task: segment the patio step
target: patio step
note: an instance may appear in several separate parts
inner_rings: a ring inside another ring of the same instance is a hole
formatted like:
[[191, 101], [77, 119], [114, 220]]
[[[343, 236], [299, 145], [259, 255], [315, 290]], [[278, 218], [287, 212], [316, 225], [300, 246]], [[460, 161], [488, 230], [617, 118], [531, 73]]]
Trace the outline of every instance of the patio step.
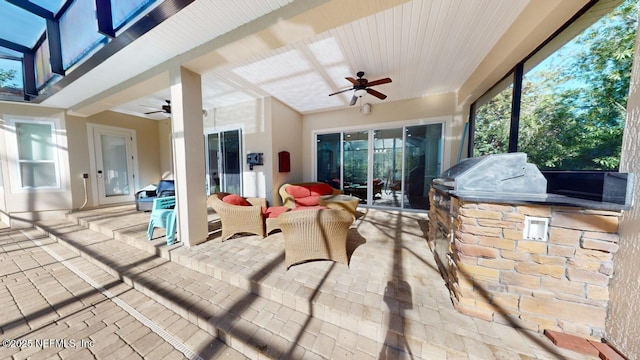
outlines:
[[66, 218], [70, 221], [104, 235], [123, 242], [128, 245], [169, 260], [171, 260], [170, 251], [183, 246], [179, 241], [170, 246], [166, 245], [165, 233], [165, 229], [157, 227], [154, 231], [154, 239], [150, 241], [147, 240], [147, 228], [149, 221], [150, 212], [136, 211], [134, 206], [130, 205], [123, 205], [76, 212], [68, 213]]
[[[284, 256], [273, 258], [267, 267], [259, 270], [243, 265], [243, 261], [250, 262], [251, 258], [230, 258], [213, 250], [214, 256], [205, 255], [207, 246], [220, 245], [220, 239], [215, 239], [198, 246], [198, 250], [189, 249], [178, 243], [170, 246], [166, 245], [163, 229], [157, 229], [152, 242], [146, 239], [146, 230], [149, 214], [133, 211], [126, 207], [114, 209], [105, 214], [105, 210], [68, 214], [68, 219], [131, 246], [188, 268], [280, 305], [304, 314], [318, 321], [360, 336], [380, 346], [394, 338], [415, 343], [425, 344], [428, 337], [424, 323], [417, 311], [401, 320], [399, 316], [405, 312], [403, 300], [412, 296], [402, 288], [387, 290], [386, 281], [369, 281], [347, 277], [330, 277], [318, 278], [313, 269], [299, 269], [295, 267], [287, 271], [283, 268]], [[282, 234], [276, 234], [256, 241], [257, 237], [245, 237], [224, 242], [226, 246], [237, 246], [235, 250], [226, 253], [260, 251], [259, 247], [252, 245], [270, 246], [268, 241], [282, 247]], [[341, 297], [319, 290], [323, 283], [338, 288], [338, 292], [349, 294]], [[326, 261], [322, 266], [324, 273], [331, 273], [330, 267], [344, 265]], [[254, 257], [269, 256], [258, 253]], [[393, 349], [398, 344], [392, 343]], [[138, 223], [142, 217], [144, 222]]]
[[[484, 358], [549, 358], [543, 335], [514, 328], [508, 325], [481, 321], [459, 313], [452, 306], [448, 291], [443, 284], [432, 255], [427, 249], [423, 238], [425, 217], [421, 214], [397, 214], [386, 211], [365, 212], [353, 225], [350, 231], [347, 249], [351, 254], [349, 267], [329, 261], [310, 262], [287, 270], [284, 264], [284, 240], [281, 232], [265, 237], [248, 236], [221, 242], [219, 236], [220, 225], [216, 213], [209, 213], [210, 240], [190, 248], [179, 243], [167, 247], [161, 228], [157, 230], [151, 242], [145, 236], [150, 213], [137, 212], [132, 204], [68, 214], [66, 221], [42, 222], [40, 226], [60, 242], [132, 285], [250, 358], [280, 357], [285, 358], [467, 358], [477, 356]], [[563, 359], [584, 359], [562, 352]]]
[[315, 314], [288, 306], [261, 295], [261, 291], [250, 291], [192, 268], [199, 266], [196, 262], [187, 267], [158, 255], [173, 253], [170, 249], [161, 249], [152, 253], [124, 243], [125, 234], [140, 226], [134, 225], [121, 227], [117, 236], [109, 236], [95, 230], [96, 225], [89, 223], [87, 228], [71, 218], [66, 220], [50, 220], [38, 222], [35, 227], [66, 247], [179, 315], [249, 358], [335, 358], [345, 353], [353, 354], [354, 358], [376, 358], [379, 347], [375, 341], [340, 328], [329, 322], [319, 319]]

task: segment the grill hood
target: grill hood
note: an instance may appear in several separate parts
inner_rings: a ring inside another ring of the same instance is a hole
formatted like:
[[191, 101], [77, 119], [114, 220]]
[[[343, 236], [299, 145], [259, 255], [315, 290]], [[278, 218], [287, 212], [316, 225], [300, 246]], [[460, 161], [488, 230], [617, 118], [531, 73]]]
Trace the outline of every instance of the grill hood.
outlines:
[[442, 173], [438, 178], [433, 181], [434, 185], [444, 186], [460, 194], [467, 193], [506, 193], [536, 195], [547, 194], [547, 181], [535, 164], [527, 163], [527, 153], [506, 153], [504, 154], [495, 154], [465, 159]]

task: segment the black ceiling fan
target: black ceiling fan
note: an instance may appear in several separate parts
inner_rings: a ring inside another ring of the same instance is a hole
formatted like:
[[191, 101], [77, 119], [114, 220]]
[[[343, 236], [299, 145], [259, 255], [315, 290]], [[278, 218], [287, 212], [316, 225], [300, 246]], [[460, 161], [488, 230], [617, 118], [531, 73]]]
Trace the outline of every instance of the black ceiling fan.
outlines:
[[389, 78], [384, 78], [369, 82], [366, 78], [363, 78], [364, 74], [365, 73], [362, 71], [357, 72], [358, 80], [351, 77], [344, 78], [353, 84], [352, 88], [345, 89], [328, 95], [330, 96], [342, 93], [347, 91], [354, 90], [354, 94], [351, 100], [350, 106], [356, 105], [357, 99], [363, 96], [367, 93], [372, 95], [382, 100], [386, 99], [387, 96], [373, 89], [371, 89], [368, 87], [389, 83], [393, 81]]
[[166, 104], [161, 106], [161, 110], [152, 111], [144, 113], [145, 114], [163, 113], [167, 114], [171, 114], [171, 107], [170, 100], [165, 100]]

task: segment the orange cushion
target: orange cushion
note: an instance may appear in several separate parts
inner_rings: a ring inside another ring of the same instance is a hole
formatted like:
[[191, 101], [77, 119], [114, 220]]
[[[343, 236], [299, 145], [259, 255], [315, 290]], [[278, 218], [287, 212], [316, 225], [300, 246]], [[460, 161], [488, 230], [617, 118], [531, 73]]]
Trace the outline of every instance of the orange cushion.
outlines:
[[305, 187], [297, 185], [290, 185], [285, 188], [286, 192], [291, 195], [295, 198], [304, 198], [310, 196], [311, 194], [309, 189]]
[[309, 189], [312, 197], [313, 196], [329, 195], [333, 193], [333, 190], [331, 186], [325, 183], [321, 183], [319, 184], [315, 184], [310, 186]]
[[231, 194], [223, 197], [222, 200], [224, 202], [232, 205], [245, 206], [251, 206], [251, 205], [247, 200], [240, 196], [235, 194]]
[[296, 206], [315, 206], [319, 205], [318, 196], [307, 196], [309, 197], [297, 198], [295, 200]]
[[276, 218], [281, 214], [291, 209], [285, 206], [273, 206], [275, 207], [270, 207], [268, 208], [262, 207], [262, 211], [264, 219], [265, 218]]

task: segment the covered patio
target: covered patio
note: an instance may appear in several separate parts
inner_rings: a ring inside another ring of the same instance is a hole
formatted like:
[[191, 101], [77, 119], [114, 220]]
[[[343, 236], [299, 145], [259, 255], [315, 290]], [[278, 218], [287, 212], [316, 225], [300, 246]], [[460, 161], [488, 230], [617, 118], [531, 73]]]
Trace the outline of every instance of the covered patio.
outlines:
[[187, 248], [181, 241], [168, 247], [162, 230], [157, 230], [151, 242], [145, 236], [150, 213], [137, 212], [134, 205], [122, 205], [72, 213], [64, 220], [39, 221], [37, 228], [48, 233], [52, 238], [224, 342], [249, 358], [344, 358], [505, 359], [525, 358], [548, 359], [582, 359], [597, 358], [559, 348], [543, 335], [534, 331], [516, 328], [505, 318], [503, 322], [489, 322], [459, 313], [454, 307], [426, 242], [428, 214], [361, 208], [348, 234], [349, 266], [328, 261], [315, 261], [293, 266], [287, 271], [284, 262], [283, 234], [278, 232], [263, 238], [256, 236], [239, 236], [221, 243], [219, 219], [215, 213], [209, 211], [209, 236], [207, 242]]

